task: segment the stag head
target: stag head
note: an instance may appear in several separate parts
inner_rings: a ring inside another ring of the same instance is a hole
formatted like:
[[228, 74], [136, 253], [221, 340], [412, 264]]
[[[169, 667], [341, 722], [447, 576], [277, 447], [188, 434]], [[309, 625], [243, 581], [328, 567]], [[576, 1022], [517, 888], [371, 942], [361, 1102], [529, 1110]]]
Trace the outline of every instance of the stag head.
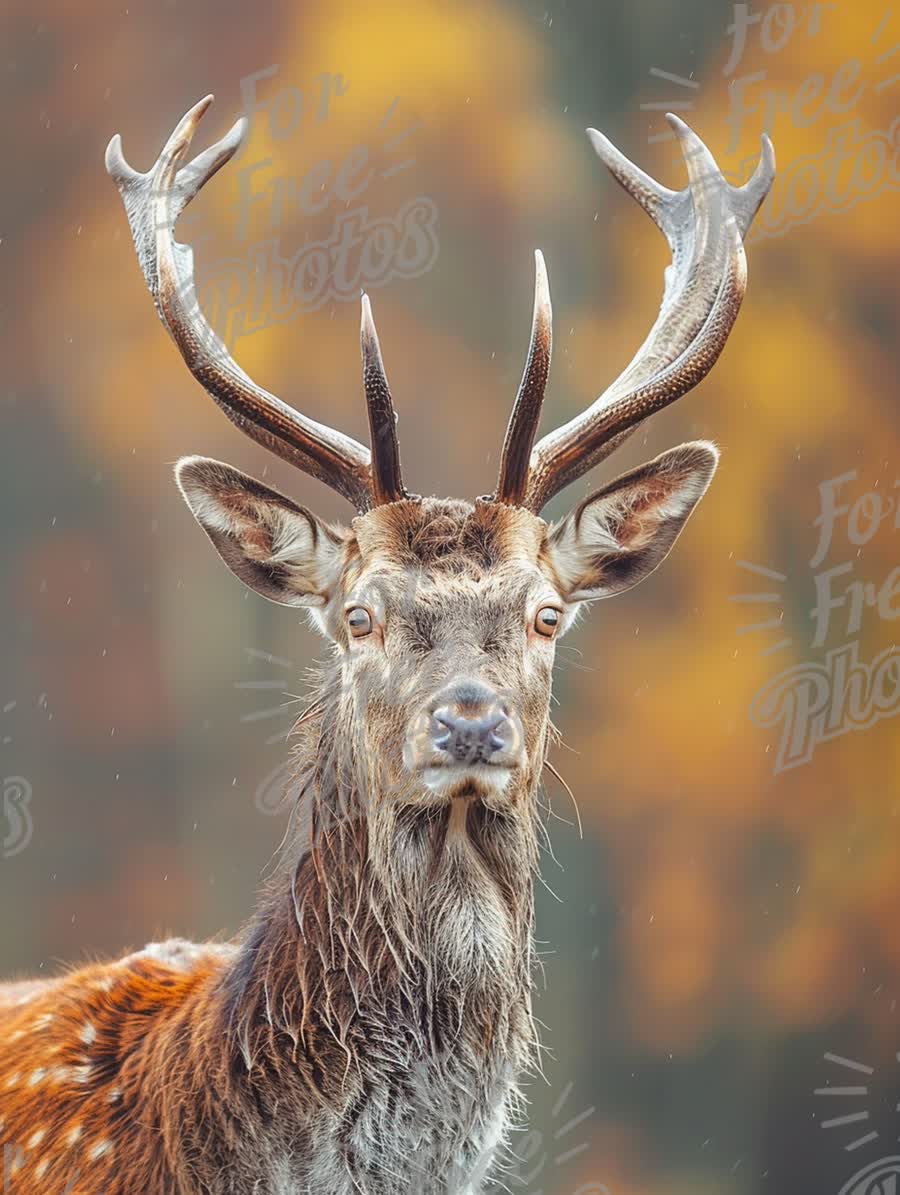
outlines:
[[688, 186], [677, 193], [664, 188], [631, 163], [598, 132], [588, 130], [593, 147], [620, 184], [637, 200], [666, 236], [672, 252], [659, 317], [626, 371], [588, 409], [535, 443], [551, 355], [551, 309], [546, 270], [538, 251], [531, 347], [504, 441], [496, 492], [473, 501], [423, 498], [407, 493], [402, 480], [393, 404], [368, 298], [363, 295], [361, 341], [372, 450], [294, 410], [252, 382], [229, 355], [196, 303], [191, 248], [174, 240], [174, 222], [199, 189], [236, 152], [246, 132], [245, 120], [188, 164], [185, 156], [210, 96], [185, 115], [148, 174], [129, 168], [114, 137], [106, 163], [122, 194], [143, 271], [161, 317], [195, 377], [234, 423], [250, 437], [341, 493], [358, 511], [347, 527], [327, 524], [303, 506], [227, 465], [198, 456], [181, 460], [176, 469], [178, 484], [193, 513], [227, 566], [249, 587], [274, 602], [305, 608], [334, 651], [322, 701], [328, 708], [320, 736], [354, 786], [375, 796], [393, 795], [398, 806], [526, 811], [544, 764], [555, 644], [586, 602], [616, 595], [644, 580], [665, 558], [712, 479], [718, 457], [712, 443], [685, 443], [620, 476], [585, 498], [559, 522], [547, 523], [539, 514], [549, 500], [605, 458], [648, 417], [698, 384], [716, 361], [736, 317], [747, 284], [743, 237], [773, 180], [775, 159], [767, 138], [754, 176], [741, 188], [727, 184], [702, 141], [678, 118], [669, 116], [687, 166]]

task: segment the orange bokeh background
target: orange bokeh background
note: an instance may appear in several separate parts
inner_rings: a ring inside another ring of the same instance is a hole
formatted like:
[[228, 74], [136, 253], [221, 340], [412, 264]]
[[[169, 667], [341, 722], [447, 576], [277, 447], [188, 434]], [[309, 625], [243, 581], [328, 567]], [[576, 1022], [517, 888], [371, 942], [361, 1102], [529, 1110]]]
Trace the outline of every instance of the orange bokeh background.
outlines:
[[[770, 211], [748, 243], [750, 290], [726, 351], [701, 388], [633, 437], [615, 464], [624, 468], [686, 438], [712, 437], [724, 448], [719, 475], [668, 563], [637, 591], [593, 610], [559, 651], [556, 719], [566, 744], [553, 757], [577, 797], [585, 834], [579, 840], [567, 794], [547, 777], [555, 813], [538, 918], [547, 976], [538, 1011], [547, 1028], [547, 1083], [532, 1087], [537, 1175], [528, 1189], [558, 1195], [607, 1187], [613, 1195], [837, 1191], [859, 1163], [892, 1151], [876, 1142], [848, 1155], [854, 1131], [822, 1132], [823, 1106], [813, 1093], [836, 1075], [824, 1054], [861, 1059], [873, 1068], [871, 1125], [896, 1139], [900, 876], [900, 723], [889, 717], [818, 744], [804, 765], [776, 771], [780, 731], [751, 721], [752, 699], [784, 671], [852, 641], [866, 663], [896, 642], [896, 622], [867, 606], [855, 632], [836, 607], [825, 645], [812, 646], [816, 572], [849, 561], [853, 579], [881, 585], [899, 560], [893, 517], [860, 547], [838, 520], [826, 562], [814, 569], [821, 483], [855, 469], [840, 498], [899, 495], [897, 204], [891, 47], [898, 22], [871, 4], [807, 6], [750, 25], [742, 61], [729, 72], [736, 8], [698, 0], [663, 13], [651, 0], [619, 5], [389, 0], [378, 6], [334, 2], [63, 5], [10, 2], [2, 16], [7, 123], [0, 252], [5, 282], [0, 430], [3, 555], [0, 628], [3, 773], [31, 784], [32, 839], [0, 860], [2, 972], [51, 972], [63, 961], [122, 949], [168, 931], [195, 937], [239, 928], [284, 826], [253, 799], [280, 759], [306, 666], [323, 648], [294, 613], [245, 594], [220, 566], [177, 497], [170, 470], [178, 455], [200, 451], [265, 477], [331, 518], [347, 517], [337, 497], [242, 439], [193, 383], [151, 309], [102, 152], [116, 130], [133, 165], [146, 170], [178, 116], [207, 91], [218, 95], [199, 138], [220, 136], [242, 109], [241, 80], [278, 64], [257, 94], [268, 105], [288, 87], [312, 96], [322, 73], [341, 74], [345, 89], [320, 121], [311, 102], [290, 136], [273, 136], [264, 112], [254, 118], [248, 148], [196, 201], [199, 273], [248, 251], [234, 236], [241, 166], [270, 160], [265, 179], [300, 179], [323, 158], [336, 164], [362, 144], [381, 169], [413, 156], [412, 165], [374, 181], [362, 198], [371, 217], [392, 215], [411, 197], [427, 196], [437, 208], [438, 258], [422, 275], [370, 288], [397, 405], [406, 473], [412, 489], [474, 496], [490, 488], [527, 341], [533, 247], [544, 249], [554, 297], [555, 346], [545, 428], [587, 405], [627, 362], [655, 318], [667, 248], [644, 213], [609, 181], [582, 131], [593, 124], [667, 186], [684, 185], [673, 142], [659, 139], [666, 102], [705, 138], [724, 170], [742, 178], [758, 149], [767, 96], [780, 173]], [[309, 413], [364, 438], [356, 302], [331, 302], [237, 341], [235, 354], [248, 374]], [[341, 207], [335, 198], [321, 214], [289, 213], [279, 232], [290, 251], [328, 235]], [[249, 242], [266, 241], [270, 210], [256, 204]], [[586, 478], [551, 507], [556, 515], [590, 486]], [[736, 81], [746, 77], [741, 124], [735, 136]], [[732, 600], [777, 589], [777, 602]], [[835, 145], [863, 146], [839, 163]], [[741, 630], [777, 618], [782, 629]]]

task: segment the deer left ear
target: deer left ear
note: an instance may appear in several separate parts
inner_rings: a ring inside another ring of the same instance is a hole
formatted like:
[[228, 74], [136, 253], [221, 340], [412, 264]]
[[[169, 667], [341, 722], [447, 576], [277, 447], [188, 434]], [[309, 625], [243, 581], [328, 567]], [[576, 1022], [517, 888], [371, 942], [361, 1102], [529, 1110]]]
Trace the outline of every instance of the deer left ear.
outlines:
[[307, 509], [229, 465], [203, 457], [181, 458], [176, 467], [176, 479], [184, 498], [226, 565], [250, 588], [270, 600], [286, 605], [308, 607], [324, 606], [337, 585], [350, 533], [329, 526]]
[[635, 586], [664, 560], [711, 480], [718, 461], [718, 450], [708, 442], [693, 442], [665, 452], [652, 461], [625, 474], [581, 502], [563, 521], [551, 529], [547, 551], [564, 600], [574, 602], [609, 597]]

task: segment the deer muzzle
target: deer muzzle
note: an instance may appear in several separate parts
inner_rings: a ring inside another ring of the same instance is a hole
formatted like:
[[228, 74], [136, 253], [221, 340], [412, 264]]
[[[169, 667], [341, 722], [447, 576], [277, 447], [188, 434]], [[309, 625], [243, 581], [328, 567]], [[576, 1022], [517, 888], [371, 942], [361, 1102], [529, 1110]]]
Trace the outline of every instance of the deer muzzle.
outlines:
[[502, 790], [508, 783], [513, 771], [522, 766], [524, 737], [521, 722], [509, 698], [480, 680], [464, 679], [453, 682], [435, 694], [424, 709], [413, 719], [404, 749], [404, 763], [409, 770], [421, 776], [433, 791], [454, 795], [464, 788]]

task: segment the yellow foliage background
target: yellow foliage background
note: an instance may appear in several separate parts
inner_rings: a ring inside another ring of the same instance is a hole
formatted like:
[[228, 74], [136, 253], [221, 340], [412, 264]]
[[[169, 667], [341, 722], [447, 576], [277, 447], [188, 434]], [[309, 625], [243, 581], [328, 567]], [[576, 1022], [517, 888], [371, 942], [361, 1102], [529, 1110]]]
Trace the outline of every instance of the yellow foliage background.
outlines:
[[[900, 951], [900, 723], [890, 718], [819, 745], [804, 766], [776, 772], [778, 733], [750, 721], [752, 698], [787, 667], [825, 659], [811, 644], [819, 484], [855, 469], [840, 497], [900, 496], [896, 279], [900, 246], [895, 155], [898, 17], [872, 4], [794, 6], [750, 26], [742, 61], [728, 74], [736, 7], [700, 0], [667, 10], [656, 4], [408, 0], [161, 4], [14, 3], [4, 13], [6, 143], [0, 250], [5, 282], [0, 430], [3, 776], [25, 775], [33, 787], [34, 840], [0, 863], [0, 965], [7, 974], [142, 942], [164, 930], [194, 936], [238, 928], [283, 826], [256, 807], [253, 794], [281, 758], [304, 667], [322, 648], [292, 614], [244, 594], [214, 559], [176, 496], [169, 469], [178, 455], [199, 450], [268, 477], [330, 518], [346, 515], [333, 494], [271, 461], [232, 428], [192, 382], [154, 315], [102, 157], [108, 137], [121, 130], [128, 160], [146, 170], [178, 116], [205, 92], [218, 94], [200, 137], [220, 136], [241, 109], [240, 80], [277, 64], [259, 99], [339, 73], [347, 85], [322, 122], [307, 111], [290, 137], [275, 137], [259, 113], [248, 148], [196, 201], [200, 269], [247, 250], [233, 239], [240, 165], [272, 159], [264, 178], [300, 178], [322, 158], [337, 163], [361, 143], [381, 165], [412, 152], [415, 164], [366, 191], [370, 216], [392, 214], [413, 195], [437, 204], [440, 253], [429, 273], [371, 290], [396, 402], [410, 487], [471, 496], [489, 489], [527, 341], [533, 247], [545, 250], [554, 298], [556, 348], [544, 426], [584, 408], [627, 362], [654, 319], [667, 257], [659, 232], [606, 176], [581, 130], [596, 125], [646, 170], [674, 188], [684, 181], [672, 141], [659, 140], [664, 102], [682, 112], [730, 175], [743, 178], [758, 149], [768, 95], [779, 170], [771, 211], [807, 203], [803, 219], [773, 230], [765, 211], [748, 243], [750, 289], [729, 345], [707, 381], [628, 443], [622, 469], [684, 438], [712, 437], [724, 448], [720, 474], [668, 563], [636, 592], [594, 609], [560, 649], [556, 718], [566, 741], [555, 760], [577, 798], [585, 830], [579, 841], [567, 795], [549, 780], [556, 820], [538, 922], [546, 957], [547, 1084], [533, 1087], [531, 1191], [663, 1195], [837, 1190], [878, 1144], [847, 1154], [854, 1131], [822, 1132], [828, 1109], [813, 1091], [843, 1077], [824, 1054], [860, 1059], [873, 1068], [870, 1124], [897, 1137]], [[250, 375], [314, 416], [363, 437], [356, 302], [336, 302], [238, 341], [235, 354]], [[825, 567], [851, 561], [854, 579], [881, 584], [899, 560], [892, 517], [860, 548], [839, 522]], [[896, 624], [867, 608], [857, 635], [836, 609], [828, 648], [856, 639], [865, 662], [896, 643]], [[852, 121], [870, 147], [834, 171], [844, 201], [822, 203], [835, 130]], [[296, 214], [281, 233], [292, 248], [327, 235], [338, 208], [316, 218]], [[836, 73], [851, 70], [861, 92], [843, 112], [825, 102]], [[393, 157], [378, 123], [396, 99], [390, 133], [417, 126]], [[732, 139], [736, 80], [751, 76], [741, 128]], [[776, 588], [777, 603], [735, 602], [734, 596]], [[590, 485], [587, 478], [552, 506], [558, 514]], [[785, 575], [779, 582], [745, 570], [742, 561]], [[779, 616], [784, 631], [740, 629]], [[267, 237], [263, 204], [250, 239]]]

